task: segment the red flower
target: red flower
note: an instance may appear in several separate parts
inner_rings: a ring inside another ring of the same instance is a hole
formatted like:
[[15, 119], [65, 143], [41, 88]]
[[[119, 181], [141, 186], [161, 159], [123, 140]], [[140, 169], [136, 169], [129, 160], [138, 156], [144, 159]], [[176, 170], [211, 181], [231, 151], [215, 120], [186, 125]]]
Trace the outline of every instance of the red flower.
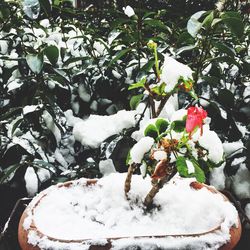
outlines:
[[189, 107], [187, 111], [186, 129], [186, 130], [189, 134], [191, 137], [191, 134], [197, 126], [200, 128], [201, 128], [201, 136], [203, 131], [202, 132], [203, 121], [207, 116], [207, 112], [201, 108], [199, 107]]

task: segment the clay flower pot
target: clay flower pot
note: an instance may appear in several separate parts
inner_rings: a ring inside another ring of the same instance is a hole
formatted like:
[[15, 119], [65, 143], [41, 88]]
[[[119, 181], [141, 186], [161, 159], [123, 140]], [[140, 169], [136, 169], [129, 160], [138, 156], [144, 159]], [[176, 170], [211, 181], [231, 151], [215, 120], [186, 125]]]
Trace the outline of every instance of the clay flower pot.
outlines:
[[[166, 241], [169, 239], [185, 240], [193, 238], [205, 237], [207, 235], [212, 235], [215, 233], [221, 233], [222, 229], [220, 224], [206, 231], [188, 234], [177, 234], [155, 235], [149, 236], [137, 235], [125, 237], [126, 236], [116, 237], [108, 237], [100, 242], [89, 239], [76, 239], [68, 240], [53, 237], [44, 233], [34, 221], [34, 214], [36, 213], [36, 209], [40, 206], [47, 195], [54, 190], [62, 188], [70, 189], [76, 185], [83, 185], [84, 188], [99, 184], [97, 180], [88, 180], [84, 183], [77, 180], [56, 185], [53, 189], [48, 189], [43, 191], [36, 197], [33, 200], [25, 210], [19, 222], [18, 239], [22, 250], [30, 250], [53, 249], [65, 249], [71, 245], [77, 246], [81, 249], [107, 250], [112, 248], [112, 247], [116, 242], [124, 240], [124, 241], [132, 239], [141, 241], [145, 240]], [[230, 229], [230, 239], [217, 248], [221, 250], [229, 250], [234, 248], [238, 242], [241, 236], [241, 224], [238, 216], [238, 226], [232, 226]], [[191, 182], [190, 185], [193, 189], [198, 191], [203, 188], [205, 188], [210, 192], [216, 195], [221, 195], [225, 201], [229, 200], [222, 194], [212, 187], [196, 182]], [[36, 234], [35, 238], [36, 244], [28, 238], [32, 234]], [[39, 241], [46, 238], [46, 244], [39, 245]]]

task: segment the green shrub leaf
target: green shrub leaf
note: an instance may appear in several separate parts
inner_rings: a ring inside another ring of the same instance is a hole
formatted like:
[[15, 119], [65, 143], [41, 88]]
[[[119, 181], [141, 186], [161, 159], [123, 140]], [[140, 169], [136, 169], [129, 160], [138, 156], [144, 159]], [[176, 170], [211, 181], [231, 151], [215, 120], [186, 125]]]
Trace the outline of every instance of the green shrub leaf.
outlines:
[[159, 133], [160, 134], [166, 131], [169, 125], [169, 122], [164, 119], [160, 118], [158, 119], [157, 120], [155, 124], [157, 129], [158, 129]]
[[53, 46], [48, 46], [44, 51], [45, 54], [48, 59], [52, 65], [55, 65], [57, 63], [59, 56], [59, 51], [57, 47], [52, 45]]
[[144, 135], [147, 136], [151, 137], [155, 139], [158, 137], [158, 131], [155, 125], [151, 124], [149, 124], [146, 128], [144, 132]]
[[138, 105], [142, 99], [144, 95], [142, 94], [138, 94], [140, 95], [136, 95], [132, 97], [130, 101], [130, 105], [131, 109], [135, 110]]

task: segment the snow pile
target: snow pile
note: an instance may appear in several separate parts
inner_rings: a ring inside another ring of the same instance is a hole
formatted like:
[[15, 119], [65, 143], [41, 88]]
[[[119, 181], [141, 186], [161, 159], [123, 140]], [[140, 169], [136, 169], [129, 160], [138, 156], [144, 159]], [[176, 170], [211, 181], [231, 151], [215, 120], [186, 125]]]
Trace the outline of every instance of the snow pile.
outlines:
[[145, 153], [146, 153], [150, 150], [154, 143], [154, 139], [151, 137], [143, 137], [134, 145], [130, 152], [130, 154], [131, 158], [134, 163], [141, 163], [141, 162], [143, 158]]
[[175, 87], [177, 84], [180, 77], [183, 77], [184, 80], [192, 79], [192, 71], [188, 66], [181, 63], [172, 58], [167, 55], [165, 55], [165, 58], [164, 63], [162, 68], [161, 81], [166, 83], [166, 87], [165, 90], [167, 93], [172, 91]]
[[99, 163], [99, 169], [100, 171], [103, 175], [104, 176], [111, 174], [109, 173], [114, 173], [116, 172], [115, 167], [113, 163], [112, 159], [109, 159], [105, 160], [101, 160]]
[[108, 116], [91, 115], [86, 119], [80, 122], [76, 123], [73, 129], [73, 134], [76, 140], [82, 143], [82, 145], [87, 146], [93, 148], [98, 148], [102, 142], [110, 136], [115, 134], [119, 134], [123, 130], [135, 126], [135, 122], [136, 122], [135, 118], [136, 112], [134, 111], [129, 111], [121, 110], [116, 114]]
[[219, 167], [215, 168], [210, 172], [210, 176], [209, 181], [210, 179], [210, 184], [214, 186], [216, 189], [220, 190], [224, 190], [225, 188], [226, 181], [226, 177], [224, 173], [224, 171], [225, 163], [223, 164]]
[[129, 17], [131, 17], [135, 15], [135, 13], [132, 7], [128, 5], [129, 6], [123, 7], [124, 14], [128, 16]]
[[27, 192], [29, 197], [31, 197], [35, 195], [38, 191], [38, 180], [37, 176], [33, 167], [28, 167], [25, 173], [24, 178]]
[[249, 171], [244, 163], [242, 163], [239, 168], [235, 176], [232, 177], [233, 180], [232, 185], [234, 192], [237, 196], [239, 199], [243, 199], [250, 198], [250, 171]]
[[243, 150], [244, 146], [242, 141], [240, 139], [239, 141], [233, 142], [224, 142], [223, 144], [223, 148], [226, 156], [232, 155], [230, 156], [232, 156], [236, 153], [241, 153]]
[[[155, 199], [155, 204], [162, 206], [149, 213], [145, 213], [141, 200], [149, 190], [151, 186], [150, 178], [143, 179], [137, 175], [133, 176], [132, 187], [129, 195], [131, 201], [138, 199], [138, 203], [128, 202], [124, 196], [124, 186], [125, 174], [111, 174], [99, 180], [97, 185], [85, 186], [86, 179], [81, 179], [75, 182], [70, 188], [53, 186], [38, 195], [29, 206], [28, 213], [23, 225], [24, 229], [28, 230], [33, 220], [40, 232], [47, 236], [63, 240], [88, 240], [86, 244], [92, 241], [106, 243], [105, 238], [126, 237], [113, 242], [114, 249], [123, 249], [124, 245], [139, 244], [145, 249], [157, 249], [151, 247], [159, 242], [162, 249], [175, 249], [184, 247], [191, 244], [193, 249], [201, 249], [208, 245], [214, 249], [224, 244], [230, 239], [229, 230], [231, 226], [238, 225], [238, 215], [236, 210], [229, 201], [225, 201], [222, 195], [213, 193], [204, 188], [197, 190], [191, 188], [190, 184], [194, 179], [184, 179], [177, 176], [168, 184], [164, 186]], [[77, 243], [66, 244], [51, 241], [46, 237], [41, 238], [31, 229], [27, 236], [30, 244], [49, 247], [53, 246], [53, 250], [62, 249], [85, 249], [83, 244], [82, 248], [77, 248]], [[203, 233], [217, 228], [221, 224], [221, 228], [202, 236], [185, 238], [171, 236]], [[133, 239], [132, 236], [153, 236], [164, 236], [160, 239], [148, 238]], [[43, 197], [38, 206], [32, 209], [43, 195]]]
[[210, 130], [208, 126], [203, 126], [203, 135], [201, 136], [200, 137], [198, 141], [201, 146], [208, 150], [208, 159], [215, 163], [218, 163], [222, 161], [223, 159], [223, 155], [224, 153], [222, 143], [218, 136], [215, 132]]

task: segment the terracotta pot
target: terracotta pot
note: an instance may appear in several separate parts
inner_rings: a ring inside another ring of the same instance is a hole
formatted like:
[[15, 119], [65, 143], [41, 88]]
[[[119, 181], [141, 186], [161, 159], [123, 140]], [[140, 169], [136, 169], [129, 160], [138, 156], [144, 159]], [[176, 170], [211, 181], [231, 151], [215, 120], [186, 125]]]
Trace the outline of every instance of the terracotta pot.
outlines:
[[[66, 240], [56, 239], [49, 236], [44, 235], [36, 226], [33, 220], [30, 227], [27, 231], [23, 227], [23, 223], [25, 219], [28, 215], [27, 211], [31, 208], [32, 213], [41, 200], [46, 196], [46, 190], [34, 205], [32, 203], [32, 207], [28, 206], [23, 213], [19, 223], [18, 234], [18, 239], [22, 250], [42, 250], [38, 246], [34, 246], [28, 243], [28, 234], [30, 230], [35, 231], [40, 238], [46, 236], [49, 241], [55, 242], [55, 241], [63, 243], [80, 243], [85, 241], [83, 240]], [[229, 250], [234, 249], [240, 239], [242, 229], [241, 224], [239, 219], [238, 227], [231, 227], [230, 232], [231, 237], [229, 242], [219, 248], [221, 250]], [[211, 233], [215, 231], [220, 229], [220, 225], [216, 226], [218, 227], [212, 229], [208, 231], [197, 234], [174, 235], [156, 236], [158, 235], [152, 237], [159, 238], [163, 238], [168, 236], [177, 237], [195, 237]], [[203, 188], [203, 187], [207, 188], [210, 192], [214, 193], [218, 193], [223, 196], [225, 200], [228, 200], [226, 196], [225, 196], [214, 188], [207, 185], [196, 182], [193, 182], [189, 185], [193, 188], [197, 190]], [[118, 237], [119, 238], [108, 238], [107, 241], [108, 243], [105, 245], [91, 245], [89, 249], [92, 250], [106, 250], [111, 249], [112, 245], [112, 241], [122, 239]], [[69, 187], [75, 182], [71, 182], [67, 182], [60, 184], [58, 184], [58, 188], [63, 187]], [[88, 180], [86, 185], [93, 185], [97, 183], [97, 180]], [[141, 236], [139, 237], [133, 237], [136, 238], [149, 238]]]

